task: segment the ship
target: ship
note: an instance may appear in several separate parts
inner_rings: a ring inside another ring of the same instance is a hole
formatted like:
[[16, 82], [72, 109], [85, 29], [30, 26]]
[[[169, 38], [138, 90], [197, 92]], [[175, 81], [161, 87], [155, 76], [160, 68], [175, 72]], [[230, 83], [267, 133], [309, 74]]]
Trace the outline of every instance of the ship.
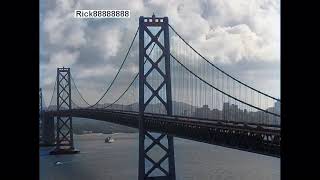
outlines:
[[110, 143], [114, 142], [114, 139], [112, 137], [108, 137], [105, 139], [105, 143]]

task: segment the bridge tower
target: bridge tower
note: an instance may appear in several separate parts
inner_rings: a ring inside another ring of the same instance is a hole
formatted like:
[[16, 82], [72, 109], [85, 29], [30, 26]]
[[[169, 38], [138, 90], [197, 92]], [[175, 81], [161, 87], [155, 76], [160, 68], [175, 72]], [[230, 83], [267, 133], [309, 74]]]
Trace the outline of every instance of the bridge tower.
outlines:
[[[80, 151], [76, 150], [75, 151], [73, 140], [72, 120], [72, 116], [62, 116], [58, 115], [57, 117], [56, 126], [56, 147], [52, 152], [51, 150], [50, 154], [70, 154], [77, 153]], [[57, 111], [70, 110], [72, 109], [71, 104], [71, 81], [70, 68], [66, 68], [62, 67], [64, 68], [57, 68]]]
[[[139, 19], [139, 112], [140, 116], [139, 127], [139, 166], [138, 179], [141, 180], [155, 179], [168, 180], [175, 180], [176, 178], [175, 172], [174, 149], [173, 137], [166, 134], [162, 134], [157, 138], [153, 137], [145, 128], [144, 114], [148, 105], [153, 99], [157, 98], [162, 104], [165, 107], [167, 115], [171, 116], [172, 114], [171, 78], [170, 75], [170, 58], [169, 35], [168, 17], [159, 18], [154, 15], [151, 17], [145, 17], [141, 16]], [[165, 155], [158, 160], [153, 159], [148, 153], [150, 150], [155, 148], [155, 144], [159, 146], [165, 151]], [[151, 71], [158, 71], [159, 78], [163, 79], [162, 83], [156, 87], [153, 87], [149, 81], [148, 83], [148, 77], [151, 73]], [[150, 49], [153, 42], [161, 49], [162, 55], [157, 59], [153, 59], [147, 54], [147, 50]], [[165, 97], [159, 96], [159, 91], [165, 87]], [[161, 176], [152, 174], [156, 169], [160, 170], [163, 175]], [[168, 159], [168, 166], [166, 169], [161, 166], [164, 161]], [[152, 143], [149, 146], [145, 147], [146, 138], [150, 139]], [[151, 96], [145, 100], [146, 90], [150, 90]], [[152, 163], [151, 167], [148, 171], [145, 163], [148, 161]], [[151, 41], [145, 44], [145, 36], [151, 39]], [[164, 63], [164, 70], [162, 70], [159, 64]], [[156, 30], [157, 32], [154, 36], [151, 30]], [[150, 66], [145, 65], [149, 62]], [[147, 63], [144, 63], [145, 59]]]

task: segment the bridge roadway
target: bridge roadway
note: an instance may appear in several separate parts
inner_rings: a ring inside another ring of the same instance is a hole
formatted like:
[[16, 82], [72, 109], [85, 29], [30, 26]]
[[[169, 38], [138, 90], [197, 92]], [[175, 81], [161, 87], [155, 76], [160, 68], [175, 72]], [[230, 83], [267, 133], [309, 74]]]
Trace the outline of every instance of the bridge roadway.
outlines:
[[[251, 152], [262, 154], [275, 157], [280, 157], [280, 141], [281, 139], [279, 126], [265, 125], [250, 123], [246, 123], [216, 120], [210, 120], [206, 119], [177, 116], [170, 116], [158, 114], [145, 113], [144, 117], [146, 129], [151, 132], [165, 133], [177, 137], [226, 147]], [[93, 119], [119, 124], [130, 127], [137, 128], [139, 127], [139, 121], [140, 117], [138, 112], [100, 109], [74, 109], [70, 110], [50, 111], [43, 112], [48, 116], [68, 116]]]

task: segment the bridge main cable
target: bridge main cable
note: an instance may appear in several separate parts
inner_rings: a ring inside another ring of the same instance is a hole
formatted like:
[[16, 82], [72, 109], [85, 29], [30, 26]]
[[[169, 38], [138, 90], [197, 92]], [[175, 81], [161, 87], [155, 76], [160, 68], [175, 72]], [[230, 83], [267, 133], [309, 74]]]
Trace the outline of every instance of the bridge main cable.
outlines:
[[[71, 81], [72, 81], [76, 89], [76, 90], [80, 96], [83, 101], [89, 106], [87, 107], [91, 106], [83, 97], [79, 90], [78, 89], [75, 82], [74, 83], [74, 79], [72, 77], [72, 73], [71, 75], [70, 78], [71, 76]], [[75, 102], [74, 104], [76, 104]], [[79, 105], [78, 107], [80, 107]]]
[[[129, 53], [132, 47], [138, 33], [139, 29], [138, 27], [135, 33], [134, 37], [127, 52], [125, 57], [121, 64], [119, 69], [118, 69], [117, 73], [113, 79], [111, 83], [101, 97], [95, 104], [91, 105], [85, 100], [75, 84], [75, 81], [74, 84], [76, 88], [76, 89], [80, 95], [80, 97], [84, 100], [87, 105], [88, 103], [88, 107], [85, 108], [90, 108], [98, 104], [105, 96], [111, 88], [114, 83], [120, 72], [123, 67], [124, 63], [125, 63]], [[74, 81], [73, 78], [72, 80]]]
[[[112, 103], [105, 107], [103, 108], [105, 109], [113, 105], [119, 101], [125, 94], [129, 89], [137, 78], [139, 74], [139, 71], [135, 76], [134, 78], [124, 92]], [[156, 44], [157, 43], [154, 43], [152, 48], [149, 53], [149, 57], [152, 52]], [[146, 63], [147, 59], [144, 61], [144, 65]]]
[[[132, 42], [126, 56], [119, 69], [117, 74], [110, 85], [107, 90], [104, 94], [99, 100], [96, 104], [92, 105], [91, 105], [85, 100], [80, 92], [77, 87], [71, 75], [71, 78], [74, 84], [76, 89], [80, 96], [85, 102], [85, 103], [89, 105], [89, 106], [85, 108], [89, 108], [94, 106], [101, 101], [101, 100], [105, 95], [111, 87], [112, 86], [120, 71], [126, 59], [131, 48], [135, 38], [139, 29], [139, 27]], [[112, 103], [105, 107], [102, 108], [105, 109], [113, 105], [119, 101], [125, 94], [129, 89], [137, 78], [139, 74], [140, 73], [137, 73], [134, 78], [124, 92]], [[152, 48], [151, 49], [149, 53], [149, 55], [151, 54], [156, 44], [154, 43]], [[72, 101], [73, 103], [79, 107], [76, 103]], [[143, 62], [146, 63], [146, 60]]]
[[139, 29], [139, 27], [138, 27], [135, 34], [130, 46], [122, 63], [116, 75], [112, 81], [108, 88], [99, 100], [94, 104], [88, 107], [89, 108], [90, 108], [96, 105], [100, 102], [110, 89], [118, 76], [126, 60], [131, 49], [135, 39], [138, 33]]
[[56, 85], [57, 81], [56, 80], [53, 88], [52, 97], [51, 95], [50, 103], [48, 105], [47, 109], [49, 109], [49, 107], [50, 107], [55, 93]]
[[277, 101], [281, 102], [281, 100], [271, 96], [256, 89], [240, 81], [227, 73], [218, 67], [213, 64], [213, 63], [208, 60], [197, 51], [187, 42], [186, 41], [180, 34], [178, 34], [176, 30], [169, 24], [169, 26], [183, 42], [188, 46], [197, 54], [212, 66], [219, 70], [220, 71], [224, 74], [226, 75], [237, 82], [255, 91], [268, 97]]

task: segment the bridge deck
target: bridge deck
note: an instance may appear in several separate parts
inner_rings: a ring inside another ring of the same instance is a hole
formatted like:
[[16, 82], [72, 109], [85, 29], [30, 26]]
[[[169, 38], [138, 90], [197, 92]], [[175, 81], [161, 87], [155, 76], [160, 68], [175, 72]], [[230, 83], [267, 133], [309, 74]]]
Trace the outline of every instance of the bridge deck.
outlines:
[[[165, 133], [173, 136], [197, 141], [251, 152], [268, 155], [269, 156], [280, 157], [280, 126], [264, 125], [260, 125], [252, 123], [231, 122], [215, 120], [195, 119], [196, 118], [174, 116], [170, 117], [165, 115], [155, 114], [147, 114], [145, 116], [145, 126], [148, 131], [154, 132]], [[44, 115], [55, 116], [69, 116], [93, 119], [110, 122], [136, 128], [139, 126], [139, 113], [135, 112], [108, 110], [86, 109], [72, 109], [74, 110], [52, 111], [46, 111]]]

